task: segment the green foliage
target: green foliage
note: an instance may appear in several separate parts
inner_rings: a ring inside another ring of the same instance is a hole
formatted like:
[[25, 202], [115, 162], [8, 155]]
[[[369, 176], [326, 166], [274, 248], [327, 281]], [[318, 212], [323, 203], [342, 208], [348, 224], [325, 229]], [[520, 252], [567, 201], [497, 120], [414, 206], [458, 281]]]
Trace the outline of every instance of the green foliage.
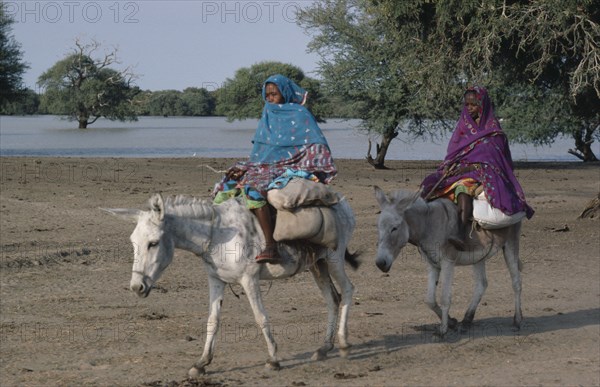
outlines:
[[134, 99], [140, 91], [137, 87], [130, 85], [133, 75], [126, 70], [118, 71], [107, 67], [116, 62], [115, 52], [107, 54], [101, 59], [94, 59], [89, 55], [100, 47], [96, 42], [89, 44], [76, 43], [75, 53], [58, 62], [39, 77], [38, 84], [45, 89], [41, 102], [41, 108], [51, 114], [66, 115], [70, 118], [79, 122], [79, 127], [84, 128], [96, 121], [100, 116], [113, 120], [136, 120], [137, 116], [135, 108]]
[[204, 88], [198, 88], [188, 87], [183, 92], [175, 90], [147, 91], [143, 92], [137, 100], [139, 101], [137, 110], [140, 115], [161, 116], [209, 116], [214, 114], [215, 108], [215, 97]]
[[6, 103], [0, 107], [0, 114], [11, 115], [27, 115], [36, 114], [39, 112], [40, 98], [35, 91], [30, 89], [26, 89], [21, 92], [19, 97], [11, 101]]
[[[585, 132], [589, 138], [600, 122], [600, 28], [598, 24], [600, 9], [599, 1], [553, 0], [535, 1], [443, 2], [412, 1], [413, 10], [407, 10], [406, 4], [388, 0], [372, 1], [377, 7], [377, 14], [387, 23], [389, 31], [396, 31], [395, 45], [398, 52], [418, 64], [421, 69], [406, 67], [408, 77], [420, 79], [420, 71], [435, 79], [435, 84], [427, 84], [427, 88], [452, 89], [457, 80], [488, 86], [497, 103], [499, 115], [505, 118], [505, 128], [513, 141], [538, 144], [550, 144], [557, 136]], [[421, 27], [411, 35], [407, 28], [407, 19]], [[419, 49], [404, 44], [407, 40], [417, 42]], [[453, 75], [445, 81], [437, 75], [444, 73]], [[417, 23], [415, 8], [419, 10]]]
[[599, 136], [596, 130], [600, 122], [600, 5], [597, 0], [514, 0], [510, 1], [352, 0], [322, 0], [302, 13], [299, 21], [313, 37], [310, 48], [321, 56], [320, 70], [327, 91], [341, 97], [372, 132], [388, 134], [395, 123], [411, 122], [398, 128], [421, 136], [426, 129], [445, 128], [444, 119], [453, 121], [458, 114], [462, 92], [467, 85], [478, 84], [487, 87], [495, 99], [499, 113], [512, 140], [538, 144], [549, 144], [560, 134], [574, 135], [578, 144]]
[[15, 22], [5, 12], [6, 4], [0, 0], [0, 113], [5, 109], [9, 109], [5, 105], [13, 102], [20, 97], [24, 97], [23, 92], [22, 77], [25, 71], [29, 67], [22, 59], [23, 53], [19, 44], [12, 35], [12, 29], [11, 25]]
[[214, 96], [209, 91], [204, 88], [198, 88], [190, 87], [183, 90], [182, 100], [187, 105], [189, 113], [188, 115], [197, 116], [208, 116], [213, 115], [216, 105], [216, 101]]
[[216, 93], [217, 97], [216, 114], [226, 116], [230, 121], [248, 118], [259, 118], [264, 105], [261, 94], [264, 81], [270, 76], [276, 74], [281, 74], [291, 79], [306, 90], [309, 96], [306, 105], [309, 110], [314, 114], [318, 121], [322, 122], [322, 116], [327, 115], [328, 108], [320, 89], [318, 81], [306, 77], [302, 70], [294, 65], [277, 62], [261, 62], [248, 67], [237, 70], [233, 79], [228, 78]]
[[[345, 106], [342, 112], [363, 120], [366, 129], [371, 132], [392, 136], [399, 130], [421, 133], [426, 129], [445, 124], [443, 120], [451, 110], [445, 106], [441, 106], [432, 94], [428, 93], [429, 99], [421, 95], [415, 104], [413, 79], [406, 77], [405, 66], [407, 61], [399, 54], [402, 50], [395, 43], [396, 33], [386, 30], [387, 26], [374, 12], [373, 6], [367, 0], [324, 0], [300, 13], [300, 22], [306, 31], [314, 35], [308, 49], [321, 55], [320, 72], [323, 78], [323, 86], [327, 93]], [[410, 11], [411, 2], [398, 2]], [[405, 121], [409, 121], [409, 125], [399, 126]]]

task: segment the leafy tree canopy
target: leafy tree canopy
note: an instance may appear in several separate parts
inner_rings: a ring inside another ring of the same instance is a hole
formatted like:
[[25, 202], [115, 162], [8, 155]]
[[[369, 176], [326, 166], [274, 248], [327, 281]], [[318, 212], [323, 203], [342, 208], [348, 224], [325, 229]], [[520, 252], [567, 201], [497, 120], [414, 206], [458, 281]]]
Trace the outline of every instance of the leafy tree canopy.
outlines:
[[20, 93], [20, 97], [13, 100], [4, 104], [0, 110], [0, 114], [13, 115], [28, 115], [41, 113], [40, 112], [39, 108], [40, 104], [40, 98], [38, 94], [33, 90], [29, 89], [25, 89]]
[[217, 114], [226, 116], [228, 120], [239, 120], [247, 118], [259, 118], [264, 105], [261, 94], [264, 81], [270, 76], [276, 74], [281, 74], [288, 77], [306, 90], [309, 94], [306, 106], [321, 123], [322, 117], [327, 115], [327, 106], [320, 91], [319, 82], [306, 76], [301, 69], [293, 65], [277, 62], [261, 62], [248, 67], [237, 70], [233, 79], [227, 79], [221, 88], [217, 90]]
[[188, 87], [182, 92], [177, 90], [143, 91], [137, 99], [138, 103], [137, 111], [140, 115], [161, 116], [209, 116], [214, 114], [215, 108], [215, 96], [203, 88]]
[[22, 96], [24, 91], [22, 81], [22, 77], [24, 73], [29, 66], [22, 60], [23, 53], [20, 44], [13, 38], [11, 25], [15, 22], [6, 13], [4, 2], [0, 1], [0, 113], [4, 110], [5, 105]]
[[470, 84], [478, 84], [488, 87], [510, 137], [514, 140], [537, 144], [551, 143], [558, 134], [574, 135], [581, 157], [591, 160], [595, 158], [582, 144], [590, 141], [599, 123], [600, 97], [600, 30], [597, 23], [600, 11], [597, 1], [555, 0], [470, 1], [392, 0], [322, 0], [300, 14], [300, 23], [313, 37], [310, 48], [321, 56], [320, 70], [327, 91], [341, 96], [366, 124], [368, 130], [382, 134], [383, 140], [374, 164], [381, 167], [387, 146], [398, 130], [416, 134], [435, 133], [441, 128], [448, 128], [458, 114], [463, 89]]

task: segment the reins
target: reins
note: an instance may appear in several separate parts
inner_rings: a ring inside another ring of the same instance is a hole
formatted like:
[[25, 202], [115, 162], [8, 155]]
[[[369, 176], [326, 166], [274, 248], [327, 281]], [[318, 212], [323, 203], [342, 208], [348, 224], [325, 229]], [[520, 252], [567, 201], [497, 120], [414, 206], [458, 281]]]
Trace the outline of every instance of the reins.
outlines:
[[446, 170], [442, 176], [434, 185], [428, 193], [424, 196], [424, 200], [427, 201], [429, 200], [431, 196], [435, 191], [441, 183], [441, 182], [445, 180], [446, 178], [451, 176], [453, 171], [456, 167], [459, 164], [455, 163], [454, 163]]
[[428, 193], [423, 197], [427, 202], [431, 196], [442, 182], [449, 177], [460, 174], [477, 170], [477, 165], [471, 165], [463, 168], [457, 169], [459, 163], [454, 163], [447, 169], [439, 180], [435, 184]]

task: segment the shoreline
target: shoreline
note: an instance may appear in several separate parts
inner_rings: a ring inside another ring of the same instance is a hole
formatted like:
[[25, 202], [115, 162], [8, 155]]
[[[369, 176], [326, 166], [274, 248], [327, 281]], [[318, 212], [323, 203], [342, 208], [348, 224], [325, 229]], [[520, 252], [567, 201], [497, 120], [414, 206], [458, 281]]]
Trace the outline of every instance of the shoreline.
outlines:
[[[36, 183], [47, 183], [53, 187], [58, 184], [89, 183], [104, 185], [116, 183], [143, 183], [146, 187], [156, 180], [158, 184], [154, 187], [155, 192], [163, 190], [176, 194], [179, 186], [184, 192], [194, 188], [208, 187], [212, 189], [215, 183], [221, 179], [223, 172], [240, 160], [239, 158], [203, 158], [199, 157], [187, 158], [132, 158], [110, 157], [11, 157], [1, 156], [0, 161], [0, 179], [3, 191], [7, 188], [7, 184], [13, 180], [21, 184]], [[360, 180], [362, 176], [368, 176], [374, 185], [384, 185], [391, 180], [396, 182], [395, 188], [407, 188], [416, 190], [425, 177], [436, 170], [442, 160], [386, 160], [386, 169], [376, 169], [364, 159], [335, 159], [338, 173], [331, 183], [332, 187], [340, 186], [340, 188]], [[597, 181], [600, 181], [599, 162], [590, 163], [525, 161], [516, 161], [514, 165], [515, 174], [523, 186], [527, 186], [528, 182], [522, 180], [533, 176], [539, 171], [573, 171], [587, 174], [596, 171]], [[150, 170], [155, 172], [171, 170], [178, 174], [184, 174], [190, 177], [190, 181], [185, 184], [170, 183], [163, 187], [162, 175], [155, 179]]]
[[[68, 155], [64, 156], [50, 155], [0, 155], [0, 160], [7, 160], [14, 159], [18, 160], [29, 159], [36, 159], [47, 160], [56, 159], [60, 160], [65, 159], [98, 160], [192, 160], [234, 160], [239, 161], [248, 157], [227, 157], [195, 156], [100, 156], [90, 156]], [[512, 160], [515, 165], [555, 164], [558, 165], [569, 165], [573, 164], [582, 165], [600, 165], [600, 160], [593, 162], [584, 162], [578, 159], [570, 160], [547, 159], [543, 160]], [[441, 163], [444, 159], [386, 159], [385, 164], [404, 163]], [[360, 158], [340, 158], [334, 157], [334, 162], [352, 162], [363, 161], [369, 166], [366, 157]]]
[[[8, 155], [0, 154], [0, 159], [20, 158], [61, 159], [79, 158], [84, 159], [157, 159], [229, 159], [242, 160], [248, 156], [235, 157], [231, 156], [218, 157], [210, 156], [200, 156], [186, 155], [188, 156], [168, 155], [166, 156], [156, 155], [124, 156], [118, 155], [56, 155], [36, 155], [24, 154]], [[600, 160], [596, 162], [585, 162], [574, 157], [568, 160], [564, 159], [546, 159], [524, 160], [523, 159], [513, 160], [514, 163], [550, 163], [569, 164], [573, 163], [592, 164], [599, 164]], [[386, 159], [385, 163], [392, 162], [436, 162], [441, 163], [444, 159]], [[366, 156], [360, 158], [334, 157], [335, 161], [340, 160], [353, 161], [366, 160]]]

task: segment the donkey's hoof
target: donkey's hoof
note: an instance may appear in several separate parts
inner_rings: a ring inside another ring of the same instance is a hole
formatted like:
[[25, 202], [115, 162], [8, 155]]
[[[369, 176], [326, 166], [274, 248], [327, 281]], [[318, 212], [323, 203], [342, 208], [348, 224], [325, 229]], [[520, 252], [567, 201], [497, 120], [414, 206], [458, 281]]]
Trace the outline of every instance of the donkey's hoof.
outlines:
[[432, 334], [433, 338], [435, 342], [445, 342], [447, 338], [448, 331], [447, 327], [444, 331], [441, 327], [438, 329], [434, 330], [434, 331]]
[[513, 326], [512, 330], [515, 331], [519, 331], [521, 328], [522, 321], [522, 317], [517, 317], [516, 315], [513, 319]]
[[468, 321], [464, 320], [460, 323], [460, 328], [459, 332], [462, 334], [467, 333], [473, 328], [472, 320]]
[[280, 363], [276, 361], [274, 361], [268, 360], [265, 365], [265, 369], [267, 370], [274, 371], [279, 371], [281, 368]]
[[204, 367], [193, 366], [188, 372], [188, 374], [189, 378], [193, 378], [191, 379], [197, 378], [205, 374], [206, 372], [204, 368]]
[[458, 320], [455, 318], [449, 318], [448, 321], [448, 328], [452, 329], [456, 329], [458, 326]]
[[326, 359], [327, 357], [327, 351], [326, 351], [321, 348], [314, 352], [314, 353], [311, 358], [312, 361], [321, 361]]
[[340, 355], [342, 358], [346, 358], [349, 356], [350, 352], [351, 345], [349, 345], [347, 346], [342, 348], [341, 346], [339, 349]]

